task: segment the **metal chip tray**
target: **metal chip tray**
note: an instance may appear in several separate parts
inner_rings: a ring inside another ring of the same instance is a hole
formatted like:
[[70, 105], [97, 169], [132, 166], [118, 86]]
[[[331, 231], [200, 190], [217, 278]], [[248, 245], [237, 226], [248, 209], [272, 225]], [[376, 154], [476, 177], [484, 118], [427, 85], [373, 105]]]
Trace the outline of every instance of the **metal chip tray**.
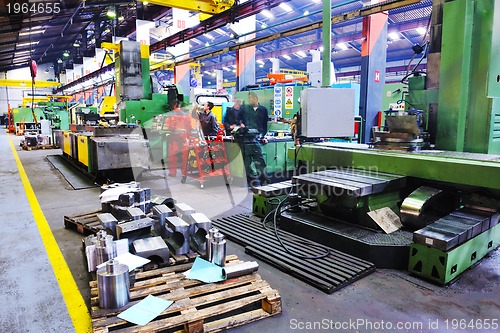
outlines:
[[406, 177], [404, 176], [365, 170], [351, 169], [337, 169], [333, 170], [329, 170], [314, 172], [293, 177], [292, 182], [299, 185], [302, 190], [309, 191], [313, 190], [318, 193], [323, 193], [329, 195], [334, 195], [338, 196], [346, 194], [353, 197], [361, 197], [373, 194], [380, 193], [384, 191], [398, 189], [406, 186]]
[[450, 250], [455, 247], [462, 244], [494, 226], [498, 223], [498, 213], [491, 213], [465, 208], [454, 212], [423, 228], [414, 232], [413, 237], [413, 242], [422, 244], [445, 251]]

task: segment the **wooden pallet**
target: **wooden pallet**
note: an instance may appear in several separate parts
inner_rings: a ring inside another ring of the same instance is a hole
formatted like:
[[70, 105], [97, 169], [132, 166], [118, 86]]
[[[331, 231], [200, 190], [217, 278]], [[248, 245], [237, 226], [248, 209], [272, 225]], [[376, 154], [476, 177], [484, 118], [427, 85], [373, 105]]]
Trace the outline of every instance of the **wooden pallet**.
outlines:
[[98, 220], [97, 215], [101, 213], [100, 211], [93, 212], [71, 216], [64, 216], [64, 225], [66, 229], [72, 229], [84, 235], [89, 235], [97, 233], [100, 230], [104, 229], [102, 223]]
[[56, 146], [52, 145], [42, 145], [32, 146], [22, 145], [22, 149], [25, 150], [29, 150], [27, 151], [42, 149], [42, 150], [49, 149], [53, 149], [57, 148]]
[[[277, 290], [272, 289], [268, 283], [255, 273], [217, 283], [205, 284], [199, 281], [186, 279], [182, 273], [191, 268], [192, 262], [155, 270], [137, 273], [135, 285], [131, 288], [130, 301], [126, 306], [118, 310], [106, 310], [98, 307], [97, 286], [97, 281], [90, 282], [91, 292], [91, 310], [93, 330], [100, 333], [111, 332], [218, 332], [276, 315], [281, 313], [281, 298]], [[118, 318], [118, 314], [136, 304], [148, 295], [152, 295], [175, 302], [159, 316], [145, 326], [138, 326]], [[236, 256], [232, 255], [227, 257], [227, 265], [234, 264], [240, 262]]]

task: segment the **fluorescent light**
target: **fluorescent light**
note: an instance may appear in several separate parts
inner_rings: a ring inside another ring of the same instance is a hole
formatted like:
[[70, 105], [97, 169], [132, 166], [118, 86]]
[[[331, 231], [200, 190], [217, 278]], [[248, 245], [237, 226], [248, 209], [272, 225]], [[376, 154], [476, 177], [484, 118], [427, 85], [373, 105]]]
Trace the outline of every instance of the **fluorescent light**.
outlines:
[[236, 69], [233, 69], [232, 72], [235, 73], [236, 73]]
[[286, 3], [280, 3], [279, 7], [280, 7], [284, 10], [288, 12], [292, 12], [293, 10], [293, 8], [289, 5]]
[[339, 49], [344, 50], [348, 50], [349, 47], [344, 43], [338, 43], [337, 46]]
[[218, 28], [214, 31], [217, 33], [221, 35], [226, 35], [226, 34], [222, 29]]
[[311, 13], [307, 10], [305, 10], [303, 14], [303, 16], [306, 16], [310, 14]]
[[211, 75], [214, 77], [216, 77], [217, 76], [216, 72], [213, 72]]
[[427, 31], [424, 27], [419, 27], [417, 28], [416, 29], [416, 30], [420, 35], [424, 35]]
[[261, 24], [261, 29], [263, 29], [267, 28], [267, 24], [263, 22]]
[[234, 68], [238, 67], [236, 65], [232, 65], [233, 69]]
[[312, 0], [312, 2], [317, 3], [321, 2], [321, 0]]
[[228, 82], [228, 79], [224, 79], [224, 82]]
[[32, 51], [28, 50], [24, 50], [26, 51], [16, 51], [15, 54], [17, 55], [22, 54], [29, 53]]
[[265, 64], [263, 60], [257, 60], [256, 62], [259, 64], [264, 65]]
[[300, 51], [296, 52], [296, 56], [297, 54], [298, 56], [303, 58], [307, 56], [304, 51]]
[[228, 71], [232, 70], [228, 67], [224, 66], [223, 69], [227, 71]]
[[19, 35], [19, 36], [23, 36], [37, 34], [41, 34], [45, 32], [45, 29], [41, 30], [37, 30], [35, 31], [33, 30], [24, 32], [20, 32]]
[[124, 16], [122, 15], [121, 14], [118, 18], [119, 21], [123, 21], [124, 20]]
[[32, 41], [34, 42], [29, 42], [21, 43], [17, 44], [17, 47], [29, 46], [38, 44], [40, 42], [38, 41]]
[[214, 40], [214, 38], [211, 34], [207, 33], [205, 33], [205, 37], [210, 38], [208, 39]]
[[283, 58], [288, 59], [286, 60], [291, 60], [291, 57], [290, 56], [285, 54], [284, 56], [283, 54]]
[[268, 18], [272, 18], [275, 16], [268, 10], [262, 10], [261, 13], [262, 14]]
[[212, 74], [208, 71], [204, 71], [205, 74], [209, 75]]
[[263, 68], [265, 66], [261, 64], [260, 66], [259, 64], [259, 68]]
[[392, 32], [388, 34], [389, 38], [391, 38], [393, 40], [398, 40], [400, 39], [399, 34], [398, 32]]

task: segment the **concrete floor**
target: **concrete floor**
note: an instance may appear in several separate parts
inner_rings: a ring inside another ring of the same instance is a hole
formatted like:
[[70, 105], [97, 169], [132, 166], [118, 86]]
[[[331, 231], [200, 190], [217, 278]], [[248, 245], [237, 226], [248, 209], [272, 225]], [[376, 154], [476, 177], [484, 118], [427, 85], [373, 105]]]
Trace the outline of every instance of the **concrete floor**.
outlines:
[[[355, 332], [491, 332], [497, 330], [473, 329], [452, 329], [453, 320], [494, 320], [500, 321], [500, 254], [497, 249], [471, 270], [467, 271], [452, 286], [440, 287], [410, 276], [406, 271], [390, 270], [380, 270], [331, 295], [326, 294], [259, 261], [259, 273], [273, 288], [278, 289], [282, 297], [283, 311], [281, 315], [233, 329], [230, 332], [290, 332], [294, 331], [313, 332], [322, 331]], [[31, 212], [8, 141], [13, 140], [39, 203], [84, 299], [89, 300], [88, 275], [81, 245], [81, 235], [73, 231], [64, 229], [63, 216], [100, 209], [98, 188], [74, 190], [61, 175], [46, 159], [45, 155], [60, 154], [60, 150], [23, 151], [18, 147], [19, 138], [7, 135], [1, 130], [0, 135], [0, 178], [2, 189], [0, 193], [1, 224], [0, 261], [0, 294], [3, 298], [0, 313], [0, 332], [70, 332], [74, 330]], [[183, 201], [211, 217], [250, 211], [251, 196], [247, 189], [232, 185], [230, 194], [219, 182], [207, 183], [204, 189], [200, 189], [196, 181], [188, 178], [188, 184], [180, 184], [178, 178], [168, 178], [141, 182], [143, 187], [151, 187], [153, 194], [170, 194], [179, 201]], [[244, 253], [243, 247], [228, 242], [228, 253], [236, 254], [243, 260], [255, 260]], [[408, 325], [417, 325], [410, 329], [396, 328], [398, 322]]]

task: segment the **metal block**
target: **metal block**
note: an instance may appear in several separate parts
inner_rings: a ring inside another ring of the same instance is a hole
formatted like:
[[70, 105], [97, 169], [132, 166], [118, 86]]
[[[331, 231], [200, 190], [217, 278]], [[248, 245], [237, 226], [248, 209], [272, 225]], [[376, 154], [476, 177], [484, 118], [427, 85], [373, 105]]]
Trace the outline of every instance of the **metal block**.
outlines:
[[461, 226], [456, 224], [452, 226], [449, 222], [441, 219], [428, 226], [430, 230], [443, 232], [448, 233], [452, 233], [458, 236], [458, 245], [465, 243], [469, 238], [470, 240], [472, 232], [469, 226], [461, 225]]
[[146, 217], [145, 213], [139, 208], [135, 207], [131, 207], [126, 209], [127, 213], [131, 220], [138, 220]]
[[165, 228], [166, 218], [168, 217], [172, 217], [174, 216], [174, 212], [169, 208], [165, 205], [161, 204], [162, 205], [157, 205], [153, 207], [153, 215], [157, 220], [158, 221], [154, 224], [154, 228], [157, 233], [164, 238], [167, 238], [167, 232]]
[[125, 193], [120, 195], [118, 201], [118, 205], [122, 206], [123, 207], [131, 207], [133, 206], [135, 202], [134, 193]]
[[168, 238], [165, 240], [175, 255], [179, 255], [188, 253], [190, 248], [189, 244], [190, 232], [190, 225], [179, 217], [173, 216], [175, 217], [167, 217], [165, 227], [167, 231]]
[[111, 213], [104, 213], [102, 214], [97, 214], [98, 219], [102, 224], [108, 233], [113, 235], [116, 238], [117, 235], [116, 228], [118, 221]]
[[496, 225], [498, 222], [499, 213], [489, 212], [481, 210], [469, 208], [465, 208], [461, 209], [450, 214], [451, 216], [455, 216], [481, 222], [481, 233]]
[[135, 240], [141, 238], [149, 236], [151, 233], [151, 227], [154, 223], [154, 220], [149, 218], [142, 218], [142, 219], [119, 223], [116, 227], [117, 238], [119, 239], [128, 238], [130, 245]]
[[413, 233], [413, 239], [414, 243], [418, 243], [434, 248], [446, 251], [458, 245], [459, 237], [457, 234], [440, 230], [432, 230], [429, 226], [422, 229], [418, 230]]
[[190, 243], [192, 249], [199, 251], [206, 251], [206, 236], [209, 230], [211, 229], [212, 225], [211, 221], [205, 214], [201, 213], [194, 213], [190, 215], [191, 230]]
[[170, 254], [168, 247], [163, 238], [159, 236], [157, 237], [145, 238], [136, 240], [132, 243], [135, 254], [144, 258], [146, 258], [158, 263], [168, 263], [169, 258]]
[[483, 222], [485, 221], [480, 221], [469, 219], [464, 217], [456, 216], [450, 214], [450, 215], [444, 217], [439, 220], [445, 223], [449, 224], [450, 226], [463, 227], [468, 229], [468, 240], [476, 236], [482, 232]]
[[95, 137], [91, 139], [91, 149], [93, 170], [98, 171], [132, 168], [141, 168], [146, 169], [150, 167], [149, 146], [148, 141], [138, 136], [129, 136], [127, 137]]
[[184, 221], [189, 222], [190, 220], [189, 215], [195, 213], [195, 209], [185, 203], [176, 203], [175, 206], [176, 212], [178, 217], [182, 218]]
[[484, 232], [463, 244], [449, 251], [444, 251], [421, 244], [412, 244], [410, 248], [410, 255], [408, 269], [411, 273], [442, 284], [448, 283], [477, 262], [500, 244], [500, 227], [495, 227]]

